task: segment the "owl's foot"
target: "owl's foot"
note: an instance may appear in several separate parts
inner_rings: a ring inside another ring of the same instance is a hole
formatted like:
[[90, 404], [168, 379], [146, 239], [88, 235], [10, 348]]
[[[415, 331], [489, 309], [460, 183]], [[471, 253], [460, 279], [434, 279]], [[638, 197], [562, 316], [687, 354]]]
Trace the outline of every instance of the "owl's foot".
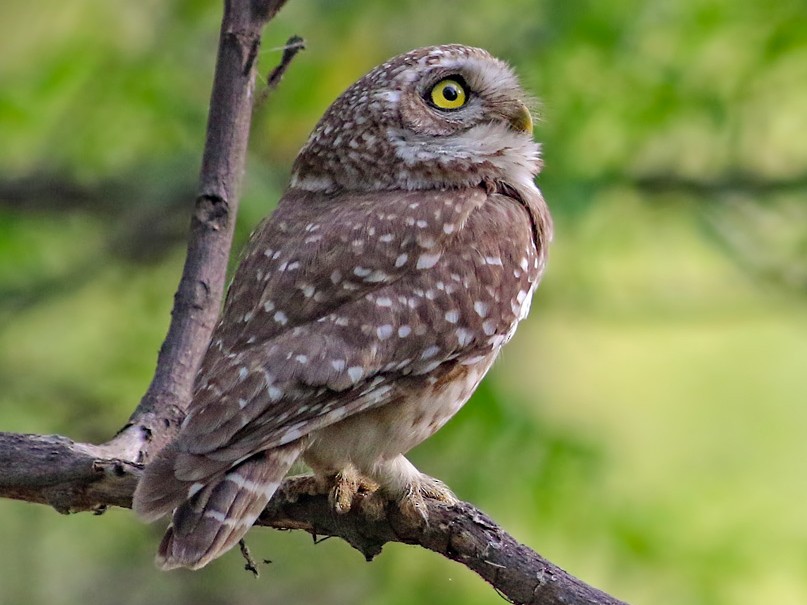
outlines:
[[372, 494], [378, 490], [378, 484], [359, 473], [353, 467], [347, 467], [332, 477], [332, 486], [329, 492], [329, 503], [338, 514], [347, 514], [352, 508], [354, 500], [357, 494], [361, 493]]
[[444, 483], [417, 470], [402, 454], [375, 465], [372, 471], [372, 476], [382, 486], [379, 490], [365, 498], [362, 504], [368, 516], [378, 518], [382, 516], [386, 502], [395, 501], [400, 511], [407, 519], [416, 524], [428, 524], [428, 500], [435, 501], [448, 506], [458, 503], [458, 499]]
[[352, 508], [354, 500], [359, 493], [366, 494], [364, 500], [378, 490], [378, 484], [368, 478], [361, 475], [351, 466], [337, 473], [303, 475], [288, 477], [281, 486], [280, 491], [288, 501], [295, 502], [301, 496], [314, 496], [327, 495], [329, 504], [337, 514], [347, 514]]
[[434, 500], [449, 507], [460, 501], [442, 481], [421, 473], [418, 478], [408, 486], [407, 491], [396, 500], [400, 511], [410, 522], [428, 524], [429, 517], [427, 500]]

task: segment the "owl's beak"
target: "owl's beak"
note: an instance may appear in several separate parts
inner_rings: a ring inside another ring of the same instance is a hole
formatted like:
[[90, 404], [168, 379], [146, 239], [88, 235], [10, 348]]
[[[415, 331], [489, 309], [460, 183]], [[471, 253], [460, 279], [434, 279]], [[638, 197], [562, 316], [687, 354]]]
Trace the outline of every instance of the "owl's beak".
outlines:
[[506, 117], [512, 129], [519, 132], [532, 134], [533, 128], [533, 123], [531, 115], [525, 104], [520, 101], [515, 101], [507, 113]]

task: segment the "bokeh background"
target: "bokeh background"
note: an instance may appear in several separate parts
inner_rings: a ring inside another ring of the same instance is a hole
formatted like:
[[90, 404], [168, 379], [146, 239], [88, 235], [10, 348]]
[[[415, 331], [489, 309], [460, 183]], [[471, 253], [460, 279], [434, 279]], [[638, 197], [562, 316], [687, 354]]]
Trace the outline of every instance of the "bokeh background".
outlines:
[[[304, 35], [310, 47], [295, 60], [282, 86], [256, 115], [236, 247], [279, 197], [295, 154], [324, 108], [352, 81], [390, 56], [420, 45], [454, 42], [483, 46], [512, 63], [543, 104], [535, 136], [543, 142], [547, 167], [539, 179], [558, 227], [548, 271], [529, 318], [475, 397], [442, 432], [412, 453], [416, 464], [489, 513], [520, 539], [573, 573], [635, 605], [803, 605], [807, 600], [807, 6], [803, 0], [539, 1], [292, 0], [268, 30], [260, 58], [264, 75], [280, 58], [279, 48], [290, 34]], [[218, 1], [8, 1], [0, 4], [0, 429], [104, 441], [122, 424], [149, 383], [183, 261], [186, 228], [200, 158], [220, 13]], [[372, 565], [337, 539], [314, 546], [306, 534], [256, 530], [248, 538], [255, 557], [272, 559], [257, 581], [244, 572], [238, 554], [228, 555], [200, 573], [157, 573], [151, 562], [162, 527], [145, 527], [124, 510], [64, 517], [39, 505], [0, 500], [0, 603], [37, 605], [173, 603], [179, 605], [304, 603], [401, 605], [415, 603], [499, 604], [502, 598], [466, 569], [420, 549], [390, 544]]]

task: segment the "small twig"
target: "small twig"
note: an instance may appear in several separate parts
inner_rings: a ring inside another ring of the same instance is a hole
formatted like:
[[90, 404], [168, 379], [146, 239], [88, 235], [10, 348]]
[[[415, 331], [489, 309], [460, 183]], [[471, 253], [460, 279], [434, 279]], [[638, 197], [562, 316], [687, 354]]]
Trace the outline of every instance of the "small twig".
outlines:
[[267, 76], [266, 85], [256, 100], [254, 106], [256, 108], [260, 107], [267, 100], [269, 96], [277, 87], [286, 71], [294, 58], [300, 51], [305, 49], [305, 40], [301, 37], [297, 35], [292, 35], [283, 47], [283, 54], [280, 62]]
[[245, 561], [244, 570], [251, 572], [257, 579], [259, 576], [259, 570], [255, 561], [252, 557], [246, 542], [243, 539], [239, 541], [239, 545], [241, 554]]

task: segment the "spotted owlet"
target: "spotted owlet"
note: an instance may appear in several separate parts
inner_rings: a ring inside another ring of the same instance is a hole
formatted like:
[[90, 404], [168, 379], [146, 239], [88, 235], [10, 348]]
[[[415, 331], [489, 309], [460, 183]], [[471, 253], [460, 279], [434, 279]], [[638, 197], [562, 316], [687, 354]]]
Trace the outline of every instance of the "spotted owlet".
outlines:
[[339, 512], [348, 507], [358, 477], [369, 481], [386, 500], [396, 500], [403, 510], [423, 512], [425, 496], [454, 501], [445, 485], [419, 472], [403, 455], [438, 430], [466, 402], [526, 313], [542, 272], [551, 231], [549, 212], [534, 181], [541, 164], [523, 91], [509, 66], [482, 50], [455, 44], [415, 50], [387, 61], [353, 84], [329, 107], [295, 160], [290, 183], [274, 213], [260, 224], [248, 243], [197, 377], [193, 398], [177, 438], [148, 465], [134, 496], [134, 510], [147, 521], [173, 512], [173, 520], [160, 546], [157, 562], [161, 568], [200, 568], [238, 542], [254, 522], [293, 463], [300, 457], [312, 468], [318, 484], [332, 486], [330, 499]]

